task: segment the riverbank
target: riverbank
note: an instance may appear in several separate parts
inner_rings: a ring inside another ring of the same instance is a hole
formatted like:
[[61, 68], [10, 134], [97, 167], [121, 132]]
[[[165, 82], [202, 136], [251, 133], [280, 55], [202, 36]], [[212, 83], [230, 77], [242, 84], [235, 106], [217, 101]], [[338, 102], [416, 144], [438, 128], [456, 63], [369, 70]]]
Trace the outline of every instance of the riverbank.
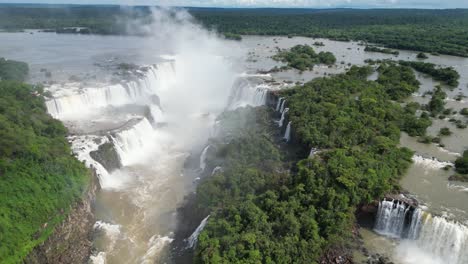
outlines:
[[47, 240], [34, 248], [24, 261], [24, 263], [36, 264], [47, 263], [51, 264], [74, 263], [87, 263], [92, 252], [93, 246], [93, 242], [94, 227], [96, 220], [94, 210], [94, 205], [97, 193], [100, 189], [99, 180], [93, 169], [89, 169], [90, 176], [87, 190], [81, 199], [72, 206], [69, 212], [61, 223], [56, 226]]

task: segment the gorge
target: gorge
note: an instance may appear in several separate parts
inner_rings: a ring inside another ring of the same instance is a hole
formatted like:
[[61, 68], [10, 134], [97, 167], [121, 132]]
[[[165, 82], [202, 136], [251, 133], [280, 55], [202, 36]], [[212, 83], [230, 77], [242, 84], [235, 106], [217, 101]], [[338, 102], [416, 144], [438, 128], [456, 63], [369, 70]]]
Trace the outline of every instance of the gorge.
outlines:
[[[155, 10], [154, 24], [143, 28], [151, 34], [145, 37], [125, 36], [61, 35], [46, 32], [0, 33], [7, 41], [0, 45], [0, 54], [7, 53], [14, 59], [27, 61], [31, 66], [30, 82], [43, 83], [45, 103], [49, 115], [63, 122], [68, 130], [67, 138], [74, 156], [97, 173], [101, 189], [96, 194], [92, 232], [91, 263], [191, 263], [173, 256], [187, 253], [203, 264], [221, 259], [227, 262], [247, 259], [262, 262], [278, 259], [291, 263], [296, 255], [305, 263], [326, 259], [327, 254], [347, 262], [353, 253], [342, 249], [346, 243], [359, 244], [353, 234], [370, 232], [362, 239], [372, 253], [386, 254], [394, 263], [460, 264], [468, 262], [468, 207], [465, 201], [468, 184], [449, 180], [455, 159], [468, 147], [466, 130], [457, 127], [450, 119], [468, 121], [459, 112], [468, 106], [466, 100], [457, 96], [468, 91], [467, 58], [428, 55], [429, 62], [452, 68], [461, 74], [458, 86], [450, 89], [431, 77], [413, 70], [406, 71], [420, 82], [416, 91], [396, 103], [387, 94], [377, 65], [371, 66], [367, 75], [367, 60], [416, 60], [419, 53], [401, 50], [398, 55], [365, 52], [362, 43], [298, 37], [243, 36], [242, 41], [229, 41], [199, 25], [184, 11]], [[313, 48], [321, 52], [332, 52], [339, 62], [332, 65], [317, 65], [303, 72], [292, 69], [269, 71], [285, 65], [270, 58], [279, 50], [306, 43], [310, 45], [318, 41], [324, 44]], [[422, 115], [431, 97], [426, 92], [441, 84], [447, 94], [443, 101], [451, 111], [444, 117], [428, 117], [432, 124], [425, 124]], [[371, 228], [355, 228], [354, 214], [361, 204], [375, 205]], [[408, 123], [420, 125], [427, 134], [414, 137]], [[191, 205], [186, 225], [180, 209]], [[453, 134], [439, 138], [438, 132], [448, 126]], [[369, 256], [356, 256], [354, 261], [365, 264]], [[56, 56], [53, 42], [62, 47], [61, 56]], [[414, 112], [406, 106], [415, 102], [421, 105]], [[93, 43], [95, 49], [82, 50], [86, 43]], [[12, 43], [21, 43], [23, 51], [16, 51]], [[432, 136], [427, 144], [419, 141], [423, 136]], [[44, 68], [51, 72], [52, 78], [45, 76]], [[391, 192], [393, 198], [378, 199]], [[403, 69], [395, 66], [395, 77]], [[420, 203], [408, 204], [408, 199], [416, 200]]]

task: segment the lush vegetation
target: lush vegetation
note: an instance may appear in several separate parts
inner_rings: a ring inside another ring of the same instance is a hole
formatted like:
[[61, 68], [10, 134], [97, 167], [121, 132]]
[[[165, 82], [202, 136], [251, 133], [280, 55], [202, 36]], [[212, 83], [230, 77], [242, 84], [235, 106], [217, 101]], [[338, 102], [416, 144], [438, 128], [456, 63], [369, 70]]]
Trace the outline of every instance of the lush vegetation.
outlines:
[[[372, 81], [366, 81], [371, 69], [354, 67], [347, 73], [327, 78], [318, 78], [304, 85], [280, 92], [286, 99], [289, 110], [289, 119], [293, 125], [294, 146], [299, 150], [282, 156], [274, 139], [269, 114], [264, 108], [257, 109], [247, 108], [227, 113], [221, 119], [224, 136], [212, 142], [213, 151], [210, 155], [209, 167], [220, 166], [224, 169], [202, 180], [197, 191], [198, 206], [212, 215], [200, 236], [195, 255], [196, 263], [317, 263], [324, 252], [333, 247], [346, 246], [350, 238], [356, 205], [369, 202], [398, 187], [398, 180], [411, 162], [412, 151], [399, 147], [400, 127], [404, 127], [404, 119], [415, 114], [393, 102], [384, 86]], [[306, 159], [312, 147], [322, 149], [314, 157]]]
[[320, 64], [333, 65], [336, 61], [335, 56], [330, 52], [321, 52], [317, 54], [311, 46], [305, 45], [296, 45], [289, 50], [283, 51], [279, 51], [273, 58], [280, 61], [287, 63], [288, 67], [294, 68], [303, 71], [308, 70], [312, 70], [315, 65]]
[[420, 59], [425, 60], [423, 59], [428, 59], [428, 57], [425, 53], [421, 52], [417, 54], [417, 58]]
[[460, 114], [466, 116], [468, 116], [468, 108], [464, 108], [460, 110]]
[[468, 174], [468, 150], [465, 150], [461, 158], [460, 156], [455, 162], [455, 171], [461, 174]]
[[434, 91], [428, 105], [427, 106], [427, 110], [431, 112], [432, 115], [435, 116], [439, 114], [444, 111], [445, 107], [445, 99], [447, 96], [446, 94], [440, 86], [437, 86]]
[[415, 61], [400, 61], [399, 64], [411, 67], [418, 71], [429, 75], [435, 79], [446, 83], [447, 85], [455, 87], [460, 83], [458, 81], [460, 77], [459, 73], [451, 67], [444, 68], [438, 67], [435, 64]]
[[[201, 23], [222, 33], [257, 35], [272, 35], [320, 37], [346, 41], [351, 40], [361, 40], [372, 43], [377, 43], [392, 48], [415, 50], [426, 52], [464, 56], [468, 56], [468, 10], [413, 10], [389, 9], [369, 10], [335, 9], [320, 10], [306, 9], [229, 9], [193, 8], [188, 11]], [[138, 32], [133, 29], [128, 32], [127, 21], [136, 18], [145, 23], [151, 22], [150, 10], [146, 7], [123, 8], [116, 6], [88, 6], [4, 5], [0, 5], [0, 27], [7, 30], [38, 29], [61, 29], [69, 27], [87, 27], [79, 33], [114, 34], [133, 34]]]
[[382, 63], [378, 69], [379, 75], [377, 82], [383, 86], [387, 94], [389, 94], [392, 100], [401, 100], [409, 96], [418, 90], [420, 83], [416, 78], [411, 68], [404, 66], [400, 66], [393, 63]]
[[399, 55], [399, 51], [392, 50], [387, 48], [381, 48], [374, 46], [366, 46], [364, 50], [364, 51], [369, 52], [377, 52], [386, 54]]
[[11, 60], [7, 60], [3, 58], [0, 58], [0, 81], [3, 80], [13, 80], [24, 81], [26, 78], [28, 74], [29, 68], [27, 64], [23, 62], [20, 62]]
[[[55, 120], [47, 114], [41, 89], [15, 81], [0, 81], [0, 233], [0, 263], [21, 263], [23, 258], [37, 245], [46, 239], [58, 222], [65, 217], [70, 205], [81, 196], [89, 179], [87, 169], [71, 155], [71, 151], [65, 137], [67, 132], [64, 126], [59, 121]], [[1, 71], [2, 80], [14, 78], [24, 79], [27, 69], [22, 63], [6, 61], [11, 67], [2, 66], [13, 70]]]

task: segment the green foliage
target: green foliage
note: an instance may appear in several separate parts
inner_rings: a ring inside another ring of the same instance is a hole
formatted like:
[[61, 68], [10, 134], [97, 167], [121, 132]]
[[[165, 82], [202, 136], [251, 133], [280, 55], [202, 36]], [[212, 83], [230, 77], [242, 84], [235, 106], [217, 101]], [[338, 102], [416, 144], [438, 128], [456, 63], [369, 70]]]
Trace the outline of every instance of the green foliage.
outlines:
[[401, 100], [409, 96], [418, 90], [420, 83], [416, 78], [411, 68], [404, 66], [400, 66], [393, 63], [384, 63], [378, 68], [379, 76], [377, 80], [379, 84], [383, 85], [386, 92], [392, 100]]
[[29, 69], [28, 65], [26, 63], [17, 61], [9, 60], [3, 59], [5, 58], [0, 58], [0, 81], [3, 80], [11, 80], [24, 81], [28, 75]]
[[293, 124], [294, 136], [301, 153], [308, 153], [311, 147], [321, 148], [322, 152], [309, 159], [299, 161], [291, 168], [287, 161], [292, 155], [281, 156], [270, 131], [278, 128], [271, 128], [267, 111], [263, 108], [256, 109], [248, 108], [225, 113], [221, 118], [222, 137], [213, 141], [212, 146], [216, 151], [208, 163], [211, 167], [221, 166], [224, 170], [202, 180], [197, 191], [197, 203], [200, 208], [208, 209], [211, 216], [204, 230], [200, 235], [195, 253], [195, 263], [317, 263], [325, 250], [332, 246], [345, 245], [350, 237], [355, 209], [358, 204], [368, 202], [398, 187], [398, 180], [411, 162], [412, 151], [398, 147], [400, 132], [399, 127], [404, 116], [414, 116], [414, 104], [405, 109], [390, 100], [383, 86], [366, 78], [371, 71], [368, 67], [354, 67], [348, 73], [328, 78], [320, 78], [280, 93], [288, 101], [289, 117]]
[[297, 35], [318, 38], [327, 38], [344, 41], [355, 40], [362, 40], [371, 43], [382, 44], [389, 48], [416, 50], [431, 53], [436, 53], [463, 56], [468, 56], [468, 40], [465, 36], [468, 32], [468, 10], [417, 10], [387, 9], [371, 10], [334, 9], [328, 10], [284, 9], [225, 9], [221, 10], [211, 9], [197, 9], [190, 11], [197, 19], [210, 28], [215, 28], [221, 32], [231, 32], [239, 34], [256, 35]]
[[455, 162], [455, 171], [461, 174], [468, 174], [468, 150], [465, 150], [462, 157], [457, 158], [457, 159]]
[[446, 94], [439, 85], [433, 93], [430, 101], [428, 105], [427, 106], [428, 109], [432, 114], [434, 116], [444, 111]]
[[87, 171], [83, 165], [70, 155], [71, 151], [65, 138], [67, 132], [65, 128], [59, 121], [55, 120], [47, 114], [43, 98], [31, 86], [12, 81], [0, 81], [0, 230], [0, 263], [20, 263], [25, 256], [37, 245], [46, 239], [55, 225], [64, 217], [70, 205], [80, 197], [85, 189], [87, 182]]
[[287, 63], [289, 67], [295, 68], [301, 71], [312, 70], [315, 65], [320, 64], [333, 65], [336, 61], [335, 56], [330, 52], [321, 52], [317, 54], [311, 46], [307, 45], [296, 45], [288, 51], [281, 51], [272, 58]]
[[441, 136], [450, 136], [452, 133], [448, 127], [444, 127], [440, 129], [439, 134]]
[[224, 37], [227, 39], [233, 40], [240, 41], [242, 40], [242, 36], [241, 35], [227, 32], [228, 33], [224, 33]]
[[436, 64], [414, 61], [399, 61], [400, 64], [411, 67], [420, 72], [428, 74], [436, 80], [442, 81], [446, 83], [447, 85], [455, 87], [460, 83], [458, 81], [460, 77], [459, 73], [452, 67], [443, 68], [441, 67], [436, 67]]
[[377, 52], [386, 54], [399, 55], [399, 51], [397, 51], [385, 48], [381, 48], [374, 46], [366, 46], [364, 50], [364, 51], [369, 52]]
[[466, 116], [468, 116], [468, 108], [464, 108], [460, 110], [460, 114]]
[[[465, 36], [468, 32], [468, 10], [461, 9], [443, 10], [428, 10], [376, 9], [372, 10], [342, 9], [319, 10], [307, 9], [235, 9], [189, 8], [189, 12], [201, 23], [210, 28], [214, 28], [222, 33], [229, 33], [243, 35], [273, 35], [319, 37], [345, 41], [354, 40], [362, 40], [371, 43], [379, 43], [391, 48], [415, 50], [431, 53], [436, 53], [463, 56], [468, 56], [468, 40]], [[139, 32], [128, 31], [128, 21], [137, 19], [149, 24], [152, 20], [149, 7], [122, 8], [118, 6], [31, 6], [2, 5], [0, 9], [0, 28], [8, 30], [35, 29], [47, 29], [53, 31], [62, 31], [68, 27], [83, 27], [87, 29], [77, 32], [83, 34], [134, 34]]]
[[418, 52], [417, 58], [420, 59], [428, 59], [428, 57], [425, 53], [421, 52], [419, 54]]

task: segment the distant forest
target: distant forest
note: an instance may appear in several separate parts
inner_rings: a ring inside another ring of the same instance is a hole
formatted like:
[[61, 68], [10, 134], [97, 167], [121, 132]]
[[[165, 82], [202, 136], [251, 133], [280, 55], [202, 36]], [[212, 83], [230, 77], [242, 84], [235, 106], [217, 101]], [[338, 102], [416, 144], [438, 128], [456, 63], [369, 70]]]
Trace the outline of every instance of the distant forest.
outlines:
[[[201, 23], [228, 36], [245, 35], [274, 35], [320, 37], [343, 41], [358, 40], [381, 44], [389, 48], [395, 48], [468, 57], [468, 9], [436, 10], [401, 9], [374, 9], [368, 10], [346, 9], [227, 9], [205, 8], [188, 8], [189, 12]], [[138, 18], [144, 23], [151, 22], [149, 7], [90, 6], [70, 5], [22, 5], [2, 4], [0, 8], [0, 28], [4, 30], [43, 29], [64, 33], [103, 34], [139, 34], [134, 31], [128, 32], [126, 20]], [[70, 27], [84, 27], [84, 29], [75, 30], [66, 29]]]

